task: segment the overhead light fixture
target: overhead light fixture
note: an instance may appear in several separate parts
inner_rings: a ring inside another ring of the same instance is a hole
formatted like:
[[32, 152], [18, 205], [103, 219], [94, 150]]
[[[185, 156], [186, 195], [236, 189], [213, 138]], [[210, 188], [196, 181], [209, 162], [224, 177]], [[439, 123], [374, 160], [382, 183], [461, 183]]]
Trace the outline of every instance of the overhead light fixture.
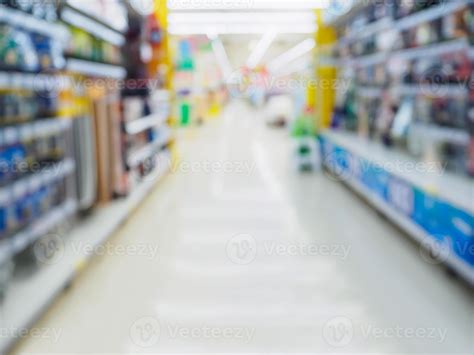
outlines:
[[326, 8], [330, 5], [331, 0], [243, 0], [221, 1], [198, 1], [186, 0], [182, 1], [176, 0], [167, 0], [168, 9], [173, 10], [241, 10], [250, 9], [254, 10], [263, 9], [276, 9], [299, 10], [306, 9], [306, 10]]
[[208, 34], [208, 38], [211, 39], [211, 45], [216, 57], [219, 66], [224, 77], [226, 78], [230, 76], [232, 72], [232, 68], [229, 61], [227, 54], [220, 38], [216, 35], [212, 34]]
[[276, 32], [272, 31], [264, 34], [250, 55], [247, 62], [247, 66], [252, 69], [255, 68], [263, 57], [265, 53], [272, 43], [275, 38], [277, 34]]
[[[196, 25], [173, 24], [168, 26], [168, 32], [173, 35], [196, 35], [201, 34], [205, 35], [211, 32], [219, 34], [264, 34], [268, 32], [269, 27], [273, 28], [275, 26], [270, 26], [263, 24], [233, 24], [229, 25], [225, 24], [211, 25], [200, 24]], [[278, 32], [281, 34], [311, 34], [315, 32], [317, 28], [316, 24], [288, 24], [278, 26]]]
[[305, 40], [279, 56], [275, 59], [270, 62], [268, 66], [269, 71], [273, 72], [277, 72], [278, 70], [294, 60], [307, 53], [311, 51], [315, 46], [315, 40], [310, 38]]
[[247, 24], [251, 23], [256, 24], [273, 24], [276, 26], [288, 24], [301, 24], [316, 23], [315, 14], [309, 11], [305, 11], [293, 12], [289, 15], [288, 12], [248, 12], [215, 12], [202, 12], [176, 12], [168, 14], [168, 24], [182, 24], [186, 25], [201, 24]]

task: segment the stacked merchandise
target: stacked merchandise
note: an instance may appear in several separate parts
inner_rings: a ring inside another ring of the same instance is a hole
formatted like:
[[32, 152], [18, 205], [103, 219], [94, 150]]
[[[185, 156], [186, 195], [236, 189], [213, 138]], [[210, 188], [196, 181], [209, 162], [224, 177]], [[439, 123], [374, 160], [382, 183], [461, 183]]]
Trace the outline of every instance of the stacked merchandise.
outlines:
[[[322, 138], [327, 157], [336, 151], [344, 162], [332, 161], [327, 165], [337, 165], [363, 181], [363, 185], [374, 191], [378, 196], [410, 221], [405, 227], [413, 234], [413, 224], [423, 229], [415, 233], [424, 241], [433, 242], [449, 254], [448, 263], [470, 281], [474, 282], [474, 256], [460, 246], [472, 247], [473, 208], [469, 196], [470, 177], [474, 176], [474, 144], [471, 90], [472, 60], [469, 55], [473, 34], [474, 4], [466, 0], [450, 1], [441, 0], [421, 1], [390, 0], [382, 2], [366, 2], [364, 6], [358, 6], [334, 23], [339, 39], [333, 50], [340, 63], [340, 81], [349, 85], [341, 85], [332, 122], [333, 128], [351, 133], [329, 133]], [[364, 177], [365, 170], [361, 171], [360, 162], [351, 159], [363, 151], [371, 151], [369, 158], [380, 158], [376, 165], [401, 161], [413, 164], [422, 163], [435, 167], [431, 174], [411, 169], [396, 169], [396, 176]], [[391, 180], [397, 179], [397, 194], [390, 190]], [[437, 216], [443, 208], [445, 217]], [[406, 193], [400, 201], [402, 189]], [[433, 191], [440, 197], [435, 199]]]
[[[123, 33], [106, 18], [97, 16], [88, 2], [79, 2], [69, 1], [61, 7], [60, 17], [67, 24], [71, 37], [65, 50], [67, 59], [66, 69], [74, 75], [70, 96], [74, 107], [82, 107], [72, 114], [75, 118], [74, 135], [81, 138], [76, 147], [77, 160], [80, 167], [77, 173], [79, 198], [81, 210], [87, 210], [93, 207], [96, 201], [103, 204], [112, 200], [114, 196], [125, 194], [126, 175], [123, 159], [123, 148], [121, 142], [120, 82], [125, 74], [122, 61], [121, 47], [125, 41]], [[111, 1], [95, 5], [106, 14], [119, 13], [116, 19], [125, 18], [126, 8], [118, 2]], [[84, 142], [88, 142], [86, 149]]]
[[[466, 148], [469, 144], [467, 115], [468, 91], [467, 84], [472, 70], [468, 54], [468, 24], [471, 11], [466, 1], [447, 2], [439, 1], [405, 2], [401, 1], [377, 3], [355, 16], [351, 22], [339, 28], [340, 39], [336, 51], [345, 68], [345, 74], [349, 75], [353, 84], [338, 108], [338, 113], [342, 110], [347, 113], [336, 118], [335, 125], [341, 125], [366, 137], [377, 140], [388, 146], [398, 145], [414, 156], [423, 159], [433, 155], [451, 170], [461, 174], [474, 174], [467, 166]], [[430, 147], [436, 146], [435, 152], [431, 151]]]
[[[132, 191], [132, 184], [156, 172], [163, 176], [169, 157], [168, 148], [171, 136], [167, 123], [169, 112], [169, 92], [162, 89], [166, 81], [157, 74], [152, 77], [146, 76], [147, 63], [139, 59], [143, 43], [141, 35], [136, 43], [132, 39], [124, 46], [130, 6], [120, 0], [94, 1], [71, 0], [56, 2], [0, 1], [0, 315], [0, 327], [15, 330], [29, 326], [76, 274], [78, 265], [82, 265], [93, 255], [72, 245], [77, 241], [93, 246], [100, 245], [132, 211], [153, 185], [153, 180]], [[18, 333], [0, 338], [0, 354], [12, 346]], [[148, 26], [149, 38], [159, 42], [156, 27]], [[78, 211], [94, 213], [86, 220], [76, 218]], [[114, 197], [129, 195], [117, 203], [110, 203]], [[149, 80], [155, 80], [152, 91], [148, 87]], [[141, 27], [142, 17], [137, 20]]]
[[[151, 15], [144, 18], [139, 14], [130, 13], [129, 22], [130, 26], [127, 35], [127, 42], [124, 50], [126, 61], [127, 76], [122, 94], [123, 100], [122, 106], [123, 112], [123, 135], [122, 140], [126, 147], [125, 159], [128, 172], [128, 190], [145, 178], [153, 177], [162, 173], [164, 167], [169, 166], [170, 159], [169, 148], [172, 141], [171, 131], [168, 126], [169, 108], [169, 93], [165, 88], [166, 79], [159, 67], [160, 63], [154, 63], [158, 68], [154, 68], [150, 62], [155, 56], [143, 56], [143, 47], [149, 48], [151, 53], [161, 46], [162, 32], [155, 17]], [[157, 73], [152, 76], [152, 72]]]
[[75, 164], [68, 142], [71, 132], [71, 121], [61, 116], [61, 92], [67, 83], [58, 73], [65, 65], [63, 50], [67, 36], [66, 28], [56, 23], [57, 11], [52, 2], [43, 7], [33, 2], [9, 2], [0, 6], [0, 303], [4, 297], [8, 281], [12, 275], [14, 265], [18, 269], [28, 265], [36, 265], [38, 254], [33, 252], [35, 242], [54, 229], [74, 214], [76, 208], [73, 175]]
[[175, 116], [179, 117], [179, 123], [184, 126], [188, 125], [194, 122], [202, 120], [203, 117], [197, 117], [196, 109], [193, 104], [196, 93], [196, 89], [194, 54], [191, 39], [184, 38], [178, 40], [176, 44], [176, 69], [173, 84], [177, 97], [177, 104], [175, 108], [177, 112]]

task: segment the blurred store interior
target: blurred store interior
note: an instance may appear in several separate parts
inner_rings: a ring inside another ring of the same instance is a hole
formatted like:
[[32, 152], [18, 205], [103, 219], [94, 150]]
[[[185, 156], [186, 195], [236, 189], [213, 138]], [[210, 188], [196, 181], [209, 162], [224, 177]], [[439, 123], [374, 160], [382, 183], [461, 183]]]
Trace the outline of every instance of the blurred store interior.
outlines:
[[474, 0], [0, 0], [0, 354], [247, 353], [473, 354], [474, 342]]

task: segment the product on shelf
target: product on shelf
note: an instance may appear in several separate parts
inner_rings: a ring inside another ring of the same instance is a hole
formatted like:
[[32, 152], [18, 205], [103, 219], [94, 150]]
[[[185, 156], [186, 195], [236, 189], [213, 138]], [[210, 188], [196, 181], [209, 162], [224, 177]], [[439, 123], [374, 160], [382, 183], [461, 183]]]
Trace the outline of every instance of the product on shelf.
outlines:
[[[342, 127], [351, 131], [356, 130], [359, 135], [378, 141], [387, 146], [395, 145], [415, 156], [443, 162], [447, 169], [462, 174], [469, 173], [469, 144], [470, 128], [468, 95], [473, 68], [468, 49], [468, 42], [460, 42], [455, 46], [440, 47], [472, 36], [472, 24], [473, 5], [462, 0], [458, 3], [443, 1], [397, 1], [377, 3], [368, 6], [337, 31], [342, 38], [340, 45], [336, 46], [336, 55], [343, 59], [342, 65], [353, 67], [354, 89], [342, 94], [346, 98], [340, 100], [334, 114], [334, 127]], [[434, 48], [434, 54], [422, 52], [424, 48]], [[422, 134], [421, 123], [430, 133]], [[386, 31], [374, 29], [385, 24]]]
[[69, 47], [65, 50], [67, 55], [76, 58], [102, 63], [119, 65], [121, 62], [121, 52], [119, 47], [101, 39], [95, 37], [91, 34], [82, 29], [72, 26], [70, 26], [71, 39], [69, 43]]

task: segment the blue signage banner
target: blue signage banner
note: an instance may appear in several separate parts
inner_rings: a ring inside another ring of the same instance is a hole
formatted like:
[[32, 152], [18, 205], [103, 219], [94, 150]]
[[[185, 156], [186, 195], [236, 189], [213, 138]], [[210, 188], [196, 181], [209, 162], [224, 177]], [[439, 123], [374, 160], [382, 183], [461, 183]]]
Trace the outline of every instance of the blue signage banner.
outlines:
[[351, 152], [335, 144], [325, 137], [320, 137], [322, 155], [324, 164], [342, 181], [349, 179], [355, 180], [369, 190], [390, 207], [394, 209], [423, 230], [435, 241], [449, 248], [453, 255], [469, 265], [474, 273], [474, 216], [467, 212], [437, 197], [432, 195], [380, 166], [363, 158], [356, 156]]

